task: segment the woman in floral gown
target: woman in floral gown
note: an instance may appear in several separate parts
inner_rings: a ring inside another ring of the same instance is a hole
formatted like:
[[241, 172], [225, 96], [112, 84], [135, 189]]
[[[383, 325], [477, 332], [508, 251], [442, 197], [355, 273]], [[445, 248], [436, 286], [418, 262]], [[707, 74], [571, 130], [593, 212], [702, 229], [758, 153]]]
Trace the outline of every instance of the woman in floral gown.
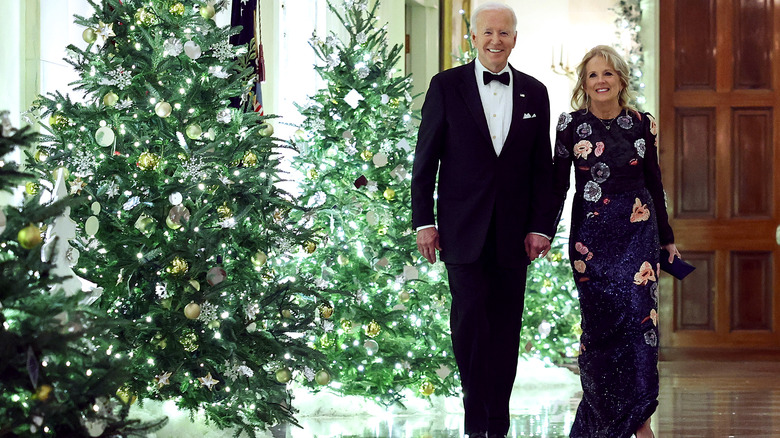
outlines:
[[558, 122], [555, 149], [555, 191], [562, 207], [569, 185], [571, 166], [575, 169], [576, 192], [573, 201], [570, 246], [569, 250], [582, 313], [582, 330], [579, 362], [583, 395], [570, 436], [616, 438], [635, 436], [639, 438], [653, 437], [649, 419], [658, 405], [658, 293], [659, 249], [663, 247], [679, 257], [666, 211], [657, 154], [657, 126], [652, 116], [629, 107], [628, 66], [615, 50], [607, 46], [597, 46], [586, 54], [578, 69], [579, 79], [573, 94], [572, 105], [577, 111], [562, 114]]

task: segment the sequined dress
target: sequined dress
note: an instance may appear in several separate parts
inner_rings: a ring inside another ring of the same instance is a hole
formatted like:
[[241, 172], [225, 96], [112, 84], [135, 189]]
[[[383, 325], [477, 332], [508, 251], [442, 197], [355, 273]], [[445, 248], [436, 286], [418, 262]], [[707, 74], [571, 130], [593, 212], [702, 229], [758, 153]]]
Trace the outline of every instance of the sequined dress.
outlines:
[[562, 205], [569, 187], [570, 168], [574, 166], [576, 190], [573, 202], [569, 254], [579, 295], [582, 319], [582, 330], [579, 363], [583, 393], [570, 436], [615, 438], [630, 437], [656, 410], [659, 384], [657, 367], [658, 353], [658, 278], [659, 246], [675, 241], [666, 211], [657, 154], [656, 123], [650, 114], [625, 110], [615, 120], [602, 121], [586, 110], [562, 114], [558, 122], [555, 149], [556, 194]]

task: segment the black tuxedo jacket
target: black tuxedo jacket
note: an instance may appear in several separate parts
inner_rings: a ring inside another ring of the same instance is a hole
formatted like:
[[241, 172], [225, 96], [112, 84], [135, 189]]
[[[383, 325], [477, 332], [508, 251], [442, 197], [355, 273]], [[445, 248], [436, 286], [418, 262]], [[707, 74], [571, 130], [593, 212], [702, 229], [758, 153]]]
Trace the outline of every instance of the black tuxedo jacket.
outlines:
[[[497, 255], [502, 266], [530, 262], [523, 246], [527, 232], [538, 232], [553, 237], [555, 232], [555, 220], [558, 210], [550, 193], [552, 182], [552, 153], [550, 139], [549, 97], [545, 86], [534, 78], [510, 67], [513, 75], [513, 109], [511, 127], [500, 155], [496, 157], [476, 82], [474, 62], [441, 72], [432, 78], [423, 107], [415, 155], [411, 188], [414, 228], [437, 223], [442, 250], [439, 258], [448, 263], [470, 263], [477, 260], [484, 245], [491, 219], [495, 221]], [[438, 194], [436, 216], [434, 212], [434, 188]]]

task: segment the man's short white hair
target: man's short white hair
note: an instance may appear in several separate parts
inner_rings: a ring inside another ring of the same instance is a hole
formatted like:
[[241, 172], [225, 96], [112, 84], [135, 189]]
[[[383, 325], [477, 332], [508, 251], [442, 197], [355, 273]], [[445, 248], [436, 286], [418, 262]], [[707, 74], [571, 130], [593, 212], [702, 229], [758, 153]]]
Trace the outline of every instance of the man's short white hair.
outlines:
[[487, 2], [476, 7], [473, 11], [471, 17], [471, 33], [476, 35], [476, 28], [477, 18], [479, 14], [485, 11], [506, 11], [510, 12], [512, 19], [513, 29], [516, 33], [517, 23], [517, 18], [515, 13], [513, 9], [508, 5], [496, 2]]

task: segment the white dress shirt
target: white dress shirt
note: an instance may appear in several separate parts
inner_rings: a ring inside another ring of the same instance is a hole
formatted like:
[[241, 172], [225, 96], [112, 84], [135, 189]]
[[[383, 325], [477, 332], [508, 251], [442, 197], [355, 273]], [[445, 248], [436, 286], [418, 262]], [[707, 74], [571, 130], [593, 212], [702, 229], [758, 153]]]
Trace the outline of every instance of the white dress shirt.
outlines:
[[498, 81], [494, 80], [488, 84], [484, 84], [483, 76], [483, 72], [494, 73], [487, 70], [477, 58], [475, 61], [475, 73], [479, 92], [494, 150], [497, 156], [500, 155], [502, 149], [510, 128], [512, 119], [513, 103], [513, 77], [512, 72], [508, 64], [498, 73], [508, 72], [510, 79], [509, 86], [505, 85]]

